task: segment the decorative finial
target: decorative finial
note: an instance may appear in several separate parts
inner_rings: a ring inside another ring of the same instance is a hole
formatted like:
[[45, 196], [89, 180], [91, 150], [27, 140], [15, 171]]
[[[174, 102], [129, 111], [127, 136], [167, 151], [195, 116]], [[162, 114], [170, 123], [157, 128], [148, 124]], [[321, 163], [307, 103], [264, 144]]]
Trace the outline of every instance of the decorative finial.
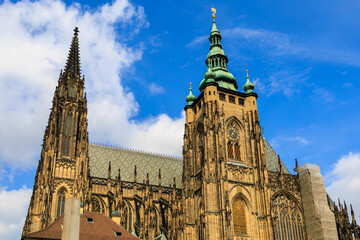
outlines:
[[216, 8], [215, 10], [215, 8], [211, 8], [212, 13], [213, 11], [212, 18], [215, 19]]
[[75, 35], [77, 35], [79, 31], [77, 26], [76, 28], [75, 26], [74, 33], [75, 31]]
[[[254, 84], [250, 82], [247, 68], [246, 70], [246, 80], [247, 78], [245, 85], [244, 84], [243, 88], [246, 93], [252, 93], [255, 87], [255, 85]], [[246, 67], [248, 66], [247, 64]]]
[[189, 86], [190, 84], [189, 91], [189, 95], [184, 99], [186, 100], [188, 104], [186, 105], [190, 105], [195, 101], [196, 97], [192, 94], [192, 90], [191, 86], [192, 84], [190, 81]]

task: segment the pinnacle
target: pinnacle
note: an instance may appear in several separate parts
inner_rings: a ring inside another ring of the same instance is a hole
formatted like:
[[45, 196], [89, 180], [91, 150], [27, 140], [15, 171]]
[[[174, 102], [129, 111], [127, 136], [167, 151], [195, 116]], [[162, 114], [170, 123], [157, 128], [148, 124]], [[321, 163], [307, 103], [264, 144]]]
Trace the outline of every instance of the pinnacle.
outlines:
[[74, 37], [73, 37], [69, 52], [68, 57], [63, 76], [66, 77], [75, 78], [78, 74], [79, 76], [81, 75], [80, 70], [80, 63], [79, 48], [78, 33], [79, 31], [77, 27], [75, 27], [74, 32]]

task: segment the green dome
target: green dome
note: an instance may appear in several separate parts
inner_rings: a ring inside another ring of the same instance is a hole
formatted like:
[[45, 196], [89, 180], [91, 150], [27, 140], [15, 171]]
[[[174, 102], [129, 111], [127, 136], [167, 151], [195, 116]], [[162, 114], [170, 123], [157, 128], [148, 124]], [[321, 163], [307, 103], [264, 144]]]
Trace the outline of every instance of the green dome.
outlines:
[[244, 86], [243, 87], [244, 91], [247, 93], [252, 93], [255, 87], [255, 85], [254, 84], [250, 82], [248, 74], [248, 70], [246, 70], [246, 76], [247, 74], [246, 78], [247, 80]]
[[191, 83], [190, 82], [189, 95], [184, 99], [187, 101], [187, 105], [191, 105], [196, 99], [196, 98], [192, 93]]
[[212, 56], [218, 55], [222, 55], [224, 56], [225, 54], [223, 50], [224, 49], [219, 48], [221, 47], [214, 46], [216, 47], [213, 47], [207, 55], [208, 58]]

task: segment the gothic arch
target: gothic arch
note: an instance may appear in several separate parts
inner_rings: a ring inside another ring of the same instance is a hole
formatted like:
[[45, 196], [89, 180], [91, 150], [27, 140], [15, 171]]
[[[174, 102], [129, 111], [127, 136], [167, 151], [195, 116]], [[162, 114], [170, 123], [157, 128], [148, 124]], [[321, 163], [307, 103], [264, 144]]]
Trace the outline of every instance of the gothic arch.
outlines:
[[239, 192], [232, 198], [231, 202], [232, 216], [232, 226], [234, 237], [237, 236], [245, 237], [244, 239], [249, 237], [251, 231], [250, 226], [251, 226], [250, 211], [250, 204], [249, 200], [245, 197], [245, 195], [240, 192]]
[[245, 128], [241, 121], [235, 116], [232, 116], [228, 117], [225, 121], [225, 126], [226, 126], [230, 125], [228, 124], [232, 122], [236, 123], [241, 130], [244, 131]]
[[66, 197], [67, 193], [67, 189], [63, 186], [59, 188], [57, 192], [56, 203], [56, 216], [57, 218], [64, 214], [65, 204]]
[[123, 226], [126, 230], [131, 232], [132, 228], [132, 223], [133, 213], [131, 204], [126, 200], [124, 200], [122, 206], [122, 210], [121, 208], [123, 215], [121, 221]]
[[[135, 199], [134, 204], [134, 224], [133, 224], [136, 235], [138, 236], [142, 235], [142, 227], [144, 223], [143, 221], [144, 219], [144, 213], [145, 207], [143, 202]], [[137, 195], [134, 196], [138, 198], [142, 199]]]
[[304, 227], [303, 216], [302, 211], [300, 205], [294, 196], [288, 192], [284, 190], [282, 190], [273, 195], [271, 199], [271, 206], [272, 222], [274, 231], [274, 235], [275, 239], [289, 239], [300, 240], [304, 239], [305, 234]]
[[229, 191], [229, 199], [231, 199], [231, 204], [233, 203], [234, 199], [240, 196], [245, 202], [250, 210], [251, 202], [251, 195], [247, 188], [246, 188], [241, 184], [236, 184], [232, 186]]
[[154, 233], [155, 231], [155, 236], [157, 236], [161, 231], [160, 232], [158, 231], [159, 229], [161, 219], [160, 218], [161, 213], [160, 212], [158, 208], [154, 205], [153, 208], [153, 212], [154, 214], [153, 218], [153, 222], [150, 223], [154, 225], [153, 226], [155, 230]]
[[230, 160], [245, 161], [246, 159], [246, 145], [244, 127], [241, 123], [235, 116], [231, 116], [226, 120], [225, 129], [225, 134], [226, 148], [227, 158]]
[[99, 212], [105, 214], [106, 214], [105, 210], [105, 206], [106, 206], [103, 200], [99, 197], [95, 195], [94, 194], [91, 198], [90, 202], [91, 206], [91, 211], [94, 212]]

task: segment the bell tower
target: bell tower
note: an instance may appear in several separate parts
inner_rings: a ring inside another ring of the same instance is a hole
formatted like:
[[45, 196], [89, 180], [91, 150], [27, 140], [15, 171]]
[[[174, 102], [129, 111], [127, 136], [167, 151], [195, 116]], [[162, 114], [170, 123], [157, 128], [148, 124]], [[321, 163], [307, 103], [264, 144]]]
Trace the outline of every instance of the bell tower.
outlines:
[[184, 213], [184, 239], [197, 239], [201, 240], [218, 239], [224, 240], [233, 239], [272, 239], [269, 191], [266, 184], [268, 180], [264, 146], [257, 108], [257, 94], [253, 92], [255, 86], [250, 80], [246, 70], [246, 82], [243, 88], [245, 92], [239, 92], [237, 82], [233, 75], [227, 69], [228, 59], [222, 48], [221, 42], [222, 38], [218, 29], [213, 14], [213, 21], [209, 40], [211, 44], [206, 60], [207, 70], [199, 86], [200, 94], [197, 98], [193, 95], [191, 85], [189, 94], [186, 98], [187, 104], [185, 108], [186, 118], [183, 153], [183, 189], [184, 207], [189, 210]]
[[62, 215], [64, 211], [65, 198], [76, 196], [83, 202], [85, 201], [86, 189], [88, 177], [88, 163], [87, 100], [84, 91], [84, 86], [85, 78], [81, 77], [80, 68], [79, 46], [78, 35], [78, 28], [74, 28], [74, 33], [66, 65], [64, 71], [60, 73], [57, 86], [53, 97], [52, 106], [47, 126], [44, 134], [41, 155], [36, 173], [33, 191], [28, 212], [23, 231], [23, 235], [44, 229], [58, 217]]

